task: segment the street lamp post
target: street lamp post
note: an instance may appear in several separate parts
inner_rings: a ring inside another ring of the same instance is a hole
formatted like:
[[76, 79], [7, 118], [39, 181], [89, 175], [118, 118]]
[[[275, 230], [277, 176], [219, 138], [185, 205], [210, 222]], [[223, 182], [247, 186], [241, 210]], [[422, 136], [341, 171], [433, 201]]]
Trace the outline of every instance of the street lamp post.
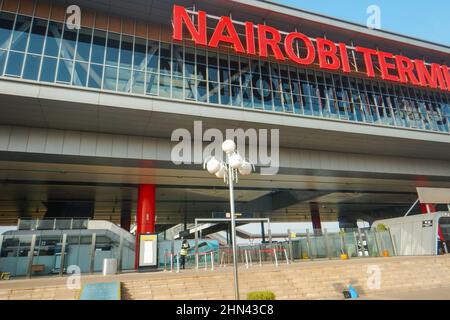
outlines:
[[255, 167], [251, 163], [244, 160], [236, 150], [236, 144], [231, 140], [227, 140], [222, 144], [222, 149], [226, 154], [226, 161], [222, 162], [213, 157], [207, 158], [203, 166], [210, 173], [215, 175], [219, 178], [224, 179], [224, 182], [228, 184], [229, 188], [230, 200], [231, 228], [232, 249], [233, 257], [234, 286], [235, 294], [235, 299], [239, 300], [238, 270], [237, 265], [237, 255], [236, 232], [235, 207], [234, 196], [234, 183], [238, 181], [238, 174], [246, 175], [250, 175]]

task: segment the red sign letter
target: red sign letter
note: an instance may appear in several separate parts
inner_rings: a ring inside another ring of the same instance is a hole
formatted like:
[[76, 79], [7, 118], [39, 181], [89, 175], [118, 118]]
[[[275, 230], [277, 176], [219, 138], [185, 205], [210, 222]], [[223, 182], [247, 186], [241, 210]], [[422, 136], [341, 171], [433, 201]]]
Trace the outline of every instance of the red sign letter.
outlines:
[[[230, 18], [228, 17], [222, 16], [219, 21], [209, 43], [209, 47], [217, 48], [219, 42], [221, 41], [229, 43], [233, 45], [236, 52], [241, 53], [245, 53], [244, 48], [234, 27]], [[229, 36], [222, 34], [226, 27]]]
[[435, 90], [438, 86], [438, 82], [441, 90], [448, 90], [444, 80], [444, 76], [441, 70], [441, 66], [435, 63], [431, 64], [431, 72], [429, 72], [423, 60], [415, 59], [415, 63], [418, 76], [421, 85], [425, 87], [428, 85]]
[[388, 70], [394, 70], [396, 69], [396, 65], [392, 63], [387, 62], [386, 60], [387, 58], [392, 59], [394, 58], [393, 54], [385, 52], [379, 51], [378, 54], [378, 58], [381, 71], [382, 78], [383, 80], [394, 81], [398, 82], [399, 80], [398, 76], [391, 75]]
[[339, 51], [340, 53], [342, 66], [342, 70], [347, 73], [348, 73], [351, 71], [349, 61], [347, 49], [345, 43], [339, 43]]
[[[316, 42], [319, 60], [320, 68], [331, 70], [336, 70], [340, 68], [340, 61], [337, 55], [337, 48], [335, 44], [331, 41], [326, 39], [320, 38], [316, 38]], [[331, 60], [331, 62], [328, 61]]]
[[396, 61], [399, 77], [400, 82], [405, 83], [410, 82], [414, 85], [420, 85], [418, 80], [414, 73], [414, 65], [412, 61], [408, 58], [404, 56], [400, 55], [396, 55]]
[[181, 41], [183, 40], [183, 22], [184, 22], [194, 41], [198, 45], [202, 45], [206, 46], [207, 42], [206, 13], [202, 11], [198, 11], [198, 32], [196, 29], [192, 21], [187, 13], [185, 8], [181, 6], [174, 5], [173, 12], [173, 26], [174, 30], [173, 35], [173, 39]]
[[370, 49], [362, 47], [356, 47], [356, 51], [364, 54], [364, 58], [365, 62], [367, 76], [370, 77], [375, 77], [375, 75], [372, 58], [371, 56], [377, 54], [377, 51], [375, 50]]
[[[313, 63], [315, 59], [315, 50], [314, 46], [312, 42], [308, 37], [301, 33], [294, 32], [287, 35], [285, 39], [284, 46], [287, 56], [293, 61], [299, 64], [304, 65], [308, 65]], [[295, 39], [301, 39], [304, 43], [306, 48], [307, 54], [305, 58], [299, 58], [293, 48], [293, 44]]]
[[245, 24], [246, 36], [246, 41], [247, 53], [253, 55], [255, 55], [256, 54], [255, 43], [254, 24], [250, 22], [246, 22]]
[[448, 89], [449, 92], [450, 90], [450, 74], [449, 67], [445, 65], [442, 66], [444, 77], [445, 77]]
[[[267, 58], [268, 56], [268, 52], [267, 47], [270, 46], [277, 60], [284, 61], [285, 59], [278, 45], [281, 40], [281, 35], [278, 30], [272, 27], [267, 26], [259, 24], [258, 27], [259, 51], [260, 56]], [[267, 38], [267, 33], [270, 33], [272, 36], [272, 38]]]

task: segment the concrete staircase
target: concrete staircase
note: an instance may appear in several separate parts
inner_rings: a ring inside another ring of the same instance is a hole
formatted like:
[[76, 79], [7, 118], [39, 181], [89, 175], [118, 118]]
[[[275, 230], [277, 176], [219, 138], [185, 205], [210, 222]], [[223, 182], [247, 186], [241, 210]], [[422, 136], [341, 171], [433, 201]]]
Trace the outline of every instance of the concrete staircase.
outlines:
[[[246, 269], [240, 266], [239, 279], [241, 298], [245, 299], [248, 292], [252, 291], [267, 290], [273, 291], [279, 299], [343, 299], [342, 290], [350, 283], [356, 288], [362, 297], [373, 295], [382, 298], [383, 291], [388, 294], [395, 291], [422, 290], [450, 286], [450, 255], [437, 257], [402, 257], [380, 258], [363, 258], [346, 261], [335, 260], [299, 262], [290, 265], [282, 264], [277, 268], [273, 265], [255, 266]], [[213, 270], [185, 271], [178, 274], [167, 272], [125, 274], [103, 277], [96, 275], [83, 277], [82, 282], [122, 281], [122, 299], [172, 299], [176, 300], [197, 299], [205, 299], [226, 300], [234, 298], [232, 268], [228, 267]], [[67, 289], [65, 285], [67, 278], [56, 278], [4, 281], [0, 282], [0, 299], [76, 299], [80, 291]], [[368, 289], [368, 281], [372, 275], [371, 270], [379, 270], [381, 275], [380, 290]]]
[[[267, 290], [273, 291], [278, 299], [343, 299], [342, 291], [350, 282], [363, 297], [369, 294], [379, 294], [386, 292], [435, 288], [450, 285], [450, 256], [448, 257], [420, 257], [370, 258], [356, 259], [348, 261], [320, 261], [297, 263], [289, 265], [280, 265], [277, 269], [273, 266], [255, 266], [249, 269], [240, 268], [239, 279], [241, 298], [245, 299], [248, 292], [254, 291]], [[231, 266], [226, 268], [207, 275], [204, 271], [197, 274], [171, 274], [163, 278], [138, 281], [127, 281], [123, 283], [123, 299], [211, 299], [221, 300], [234, 298]], [[380, 289], [368, 289], [368, 281], [373, 274], [373, 270], [379, 270], [381, 275]]]

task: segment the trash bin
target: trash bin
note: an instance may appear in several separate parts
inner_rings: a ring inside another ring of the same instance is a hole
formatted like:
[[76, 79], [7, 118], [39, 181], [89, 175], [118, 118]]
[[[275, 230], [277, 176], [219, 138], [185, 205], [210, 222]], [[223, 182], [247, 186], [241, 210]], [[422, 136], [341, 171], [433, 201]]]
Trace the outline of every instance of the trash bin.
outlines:
[[103, 262], [103, 274], [104, 276], [108, 275], [112, 275], [117, 273], [117, 259], [104, 259]]

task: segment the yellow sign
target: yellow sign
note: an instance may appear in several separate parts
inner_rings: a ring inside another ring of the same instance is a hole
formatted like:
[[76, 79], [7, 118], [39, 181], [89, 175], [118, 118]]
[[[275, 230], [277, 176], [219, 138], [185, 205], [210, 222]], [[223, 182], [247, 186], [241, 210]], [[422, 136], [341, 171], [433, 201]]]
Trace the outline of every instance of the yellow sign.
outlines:
[[157, 235], [141, 235], [141, 241], [155, 241], [157, 237]]
[[291, 232], [290, 237], [291, 238], [296, 238], [297, 236], [296, 232]]

